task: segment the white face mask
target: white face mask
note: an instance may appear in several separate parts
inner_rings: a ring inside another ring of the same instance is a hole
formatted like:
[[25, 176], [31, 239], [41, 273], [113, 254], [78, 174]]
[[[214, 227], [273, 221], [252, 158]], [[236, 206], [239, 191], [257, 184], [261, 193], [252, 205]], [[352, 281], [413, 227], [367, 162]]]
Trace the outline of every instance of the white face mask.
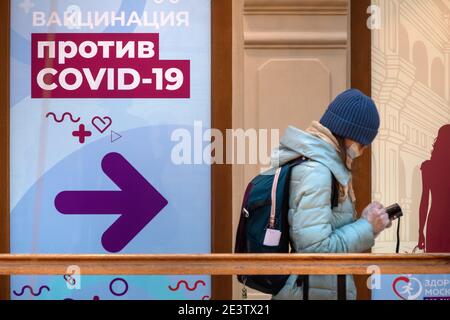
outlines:
[[348, 169], [351, 169], [352, 163], [355, 159], [362, 155], [363, 151], [363, 149], [359, 147], [357, 143], [352, 143], [347, 149], [347, 154], [346, 165]]

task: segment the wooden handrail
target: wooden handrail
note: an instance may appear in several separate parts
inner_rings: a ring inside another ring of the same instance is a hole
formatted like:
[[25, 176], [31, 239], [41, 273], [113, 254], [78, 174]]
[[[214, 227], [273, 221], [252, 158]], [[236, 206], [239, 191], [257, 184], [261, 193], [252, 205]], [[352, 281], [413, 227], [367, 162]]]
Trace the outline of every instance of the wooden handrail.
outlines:
[[66, 273], [69, 266], [74, 265], [78, 266], [82, 274], [113, 275], [157, 275], [198, 274], [217, 275], [248, 274], [367, 274], [370, 266], [378, 266], [381, 274], [450, 274], [450, 254], [141, 254], [83, 254], [79, 255], [67, 254], [0, 254], [0, 275], [62, 275]]

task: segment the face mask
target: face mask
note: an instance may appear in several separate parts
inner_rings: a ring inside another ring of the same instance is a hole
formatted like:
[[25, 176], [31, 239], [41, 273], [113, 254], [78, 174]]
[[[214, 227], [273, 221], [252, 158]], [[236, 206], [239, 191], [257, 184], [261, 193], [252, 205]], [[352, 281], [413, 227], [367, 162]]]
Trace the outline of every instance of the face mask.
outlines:
[[347, 149], [347, 155], [346, 164], [348, 169], [350, 169], [352, 165], [353, 160], [357, 158], [362, 155], [363, 149], [359, 147], [357, 143], [353, 143]]

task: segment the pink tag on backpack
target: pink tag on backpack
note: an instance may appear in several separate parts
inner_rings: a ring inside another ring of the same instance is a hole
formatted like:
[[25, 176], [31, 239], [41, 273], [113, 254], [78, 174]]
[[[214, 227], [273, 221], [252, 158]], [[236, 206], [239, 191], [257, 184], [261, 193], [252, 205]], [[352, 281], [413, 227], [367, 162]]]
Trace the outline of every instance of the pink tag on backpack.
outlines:
[[280, 241], [281, 235], [281, 231], [279, 230], [267, 228], [263, 244], [267, 246], [278, 246]]

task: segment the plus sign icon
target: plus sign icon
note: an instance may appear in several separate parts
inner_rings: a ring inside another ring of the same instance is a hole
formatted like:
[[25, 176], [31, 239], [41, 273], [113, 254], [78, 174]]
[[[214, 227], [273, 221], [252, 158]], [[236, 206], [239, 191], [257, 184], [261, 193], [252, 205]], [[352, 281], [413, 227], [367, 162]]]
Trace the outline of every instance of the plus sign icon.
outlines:
[[91, 136], [92, 134], [92, 132], [85, 129], [85, 125], [84, 124], [80, 124], [78, 130], [73, 131], [72, 134], [73, 136], [78, 138], [79, 139], [79, 143], [83, 144], [85, 142], [86, 138]]

